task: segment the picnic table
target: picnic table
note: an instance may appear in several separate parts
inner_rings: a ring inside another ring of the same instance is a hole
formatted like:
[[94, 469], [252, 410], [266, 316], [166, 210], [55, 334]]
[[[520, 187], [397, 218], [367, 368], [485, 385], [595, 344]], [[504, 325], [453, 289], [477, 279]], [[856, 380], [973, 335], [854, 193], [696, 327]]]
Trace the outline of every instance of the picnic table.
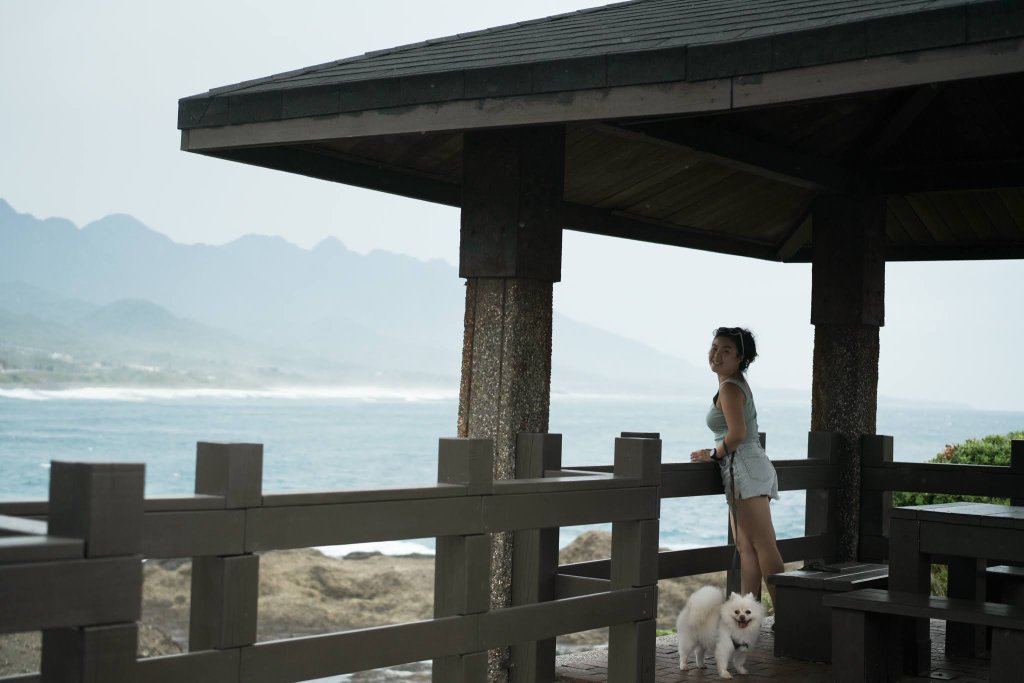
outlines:
[[[985, 600], [986, 566], [995, 563], [1024, 563], [1024, 506], [969, 503], [948, 503], [897, 508], [891, 511], [890, 530], [889, 587], [893, 590], [928, 595], [931, 591], [931, 565], [937, 561], [949, 563], [949, 598], [981, 602]], [[946, 631], [946, 655], [976, 656], [985, 650], [985, 629], [980, 626], [949, 621]], [[922, 671], [929, 669], [930, 643], [927, 619], [916, 619], [904, 634], [903, 660], [906, 667]]]

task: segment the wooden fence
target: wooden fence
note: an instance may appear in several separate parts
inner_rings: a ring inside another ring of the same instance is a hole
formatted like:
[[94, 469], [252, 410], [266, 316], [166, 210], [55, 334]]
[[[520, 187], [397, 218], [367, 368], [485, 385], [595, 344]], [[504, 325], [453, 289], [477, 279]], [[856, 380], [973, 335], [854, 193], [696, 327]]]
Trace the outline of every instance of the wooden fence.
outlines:
[[[610, 625], [609, 666], [617, 680], [646, 680], [653, 670], [657, 587], [654, 573], [657, 551], [661, 441], [648, 439], [616, 439], [614, 472], [578, 477], [543, 476], [560, 467], [560, 435], [522, 434], [519, 438], [518, 480], [494, 481], [491, 440], [441, 439], [437, 485], [383, 490], [262, 494], [262, 446], [249, 444], [199, 444], [195, 496], [143, 499], [143, 466], [52, 463], [50, 502], [5, 504], [0, 524], [0, 633], [43, 630], [42, 674], [5, 678], [19, 683], [61, 681], [176, 683], [286, 683], [434, 658], [435, 680], [484, 681], [487, 649], [512, 646], [514, 681], [537, 681], [553, 678], [555, 636]], [[259, 551], [417, 538], [437, 536], [434, 620], [276, 641], [256, 643]], [[135, 660], [143, 558], [193, 557], [188, 654]], [[562, 526], [613, 522], [612, 577], [583, 591], [557, 579], [557, 528]], [[512, 607], [489, 609], [490, 533], [514, 531], [516, 571]], [[24, 516], [48, 517], [47, 524]]]
[[[652, 681], [658, 580], [728, 569], [733, 556], [732, 545], [658, 553], [659, 499], [722, 494], [717, 464], [661, 463], [661, 441], [653, 435], [627, 434], [615, 442], [615, 466], [562, 469], [560, 435], [520, 434], [515, 481], [493, 481], [489, 440], [441, 439], [437, 485], [364, 491], [262, 493], [262, 447], [254, 444], [198, 444], [195, 495], [143, 499], [143, 466], [53, 463], [49, 501], [0, 503], [0, 616], [0, 633], [43, 630], [42, 674], [14, 676], [0, 681], [23, 683], [64, 680], [101, 682], [284, 683], [432, 659], [436, 681], [484, 681], [487, 649], [511, 646], [513, 681], [548, 681], [554, 676], [554, 637], [563, 634], [610, 625], [609, 681]], [[259, 553], [263, 551], [436, 536], [435, 618], [431, 620], [256, 644]], [[892, 437], [866, 435], [862, 440], [861, 548], [864, 554], [884, 557], [890, 490], [1005, 496], [1020, 504], [1024, 486], [1024, 442], [1014, 442], [1011, 467], [892, 463]], [[189, 653], [135, 660], [142, 558], [193, 557]], [[807, 459], [775, 460], [781, 490], [807, 490], [805, 536], [779, 541], [785, 560], [829, 558], [834, 551], [837, 434], [810, 433]], [[612, 559], [558, 567], [558, 527], [612, 522]], [[512, 607], [489, 609], [489, 533], [514, 531]]]

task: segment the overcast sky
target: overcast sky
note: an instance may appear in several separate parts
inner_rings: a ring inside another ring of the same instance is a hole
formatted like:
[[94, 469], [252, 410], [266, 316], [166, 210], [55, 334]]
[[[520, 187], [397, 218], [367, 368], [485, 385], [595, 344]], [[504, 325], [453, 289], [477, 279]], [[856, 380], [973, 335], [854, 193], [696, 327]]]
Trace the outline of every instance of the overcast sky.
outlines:
[[[565, 0], [520, 0], [510, 3], [452, 0], [150, 2], [107, 0], [0, 0], [0, 195], [16, 209], [39, 217], [64, 216], [80, 226], [111, 213], [128, 213], [178, 242], [221, 244], [248, 233], [276, 234], [307, 248], [332, 235], [360, 253], [381, 249], [458, 263], [458, 213], [455, 209], [180, 152], [176, 123], [177, 99], [219, 86], [403, 44], [599, 5]], [[778, 264], [566, 232], [562, 282], [556, 286], [555, 308], [569, 316], [640, 340], [702, 366], [711, 328], [721, 324], [750, 326], [757, 333], [763, 357], [751, 368], [751, 382], [767, 386], [810, 389], [813, 329], [809, 322], [810, 266]], [[1024, 330], [1020, 301], [1024, 288], [1024, 262], [888, 264], [886, 322], [881, 338], [880, 392], [888, 396], [960, 402], [993, 409], [1024, 410], [1024, 371], [1019, 352]]]

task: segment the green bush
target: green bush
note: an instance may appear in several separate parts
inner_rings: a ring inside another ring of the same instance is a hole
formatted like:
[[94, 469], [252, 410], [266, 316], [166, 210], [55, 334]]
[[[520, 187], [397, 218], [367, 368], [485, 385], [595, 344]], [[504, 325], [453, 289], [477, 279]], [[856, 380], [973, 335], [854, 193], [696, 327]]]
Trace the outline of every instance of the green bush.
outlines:
[[[929, 461], [933, 463], [984, 465], [999, 465], [1008, 466], [1010, 461], [1011, 440], [1024, 439], [1024, 431], [1017, 431], [1004, 435], [992, 435], [979, 439], [969, 439], [961, 444], [948, 445], [944, 450]], [[893, 492], [892, 503], [894, 507], [934, 504], [959, 501], [1004, 504], [1008, 503], [1007, 499], [978, 496], [957, 496], [945, 494], [932, 494], [905, 492]]]
[[[1024, 439], [1024, 431], [1018, 431], [1003, 435], [992, 435], [979, 439], [968, 439], [962, 444], [947, 445], [944, 450], [928, 462], [936, 463], [1009, 466], [1011, 453], [1011, 441]], [[972, 496], [902, 492], [893, 492], [892, 503], [894, 507], [934, 504], [960, 501], [985, 503], [1008, 504], [1008, 499], [983, 496]], [[946, 595], [948, 582], [947, 566], [937, 564], [932, 566], [931, 589], [934, 595]]]

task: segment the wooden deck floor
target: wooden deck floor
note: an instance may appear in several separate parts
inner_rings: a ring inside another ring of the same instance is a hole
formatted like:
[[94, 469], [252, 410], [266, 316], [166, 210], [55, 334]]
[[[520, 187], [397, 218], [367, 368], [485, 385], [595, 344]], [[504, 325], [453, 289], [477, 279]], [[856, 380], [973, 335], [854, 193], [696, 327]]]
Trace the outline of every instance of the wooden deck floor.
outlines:
[[[831, 665], [773, 657], [774, 642], [771, 630], [765, 627], [758, 644], [746, 661], [750, 676], [734, 676], [733, 680], [750, 683], [765, 679], [789, 683], [832, 683]], [[960, 658], [946, 658], [942, 650], [945, 636], [945, 621], [932, 620], [931, 624], [933, 648], [931, 674], [926, 677], [906, 677], [902, 680], [909, 683], [940, 680], [961, 683], [988, 683], [988, 662], [984, 660]], [[607, 682], [607, 650], [594, 650], [558, 657], [556, 664], [557, 680], [566, 683]], [[675, 636], [665, 636], [657, 639], [656, 668], [656, 683], [674, 683], [686, 681], [721, 681], [714, 666], [701, 671], [695, 670], [691, 660], [691, 669], [685, 672], [678, 670], [678, 651]]]

